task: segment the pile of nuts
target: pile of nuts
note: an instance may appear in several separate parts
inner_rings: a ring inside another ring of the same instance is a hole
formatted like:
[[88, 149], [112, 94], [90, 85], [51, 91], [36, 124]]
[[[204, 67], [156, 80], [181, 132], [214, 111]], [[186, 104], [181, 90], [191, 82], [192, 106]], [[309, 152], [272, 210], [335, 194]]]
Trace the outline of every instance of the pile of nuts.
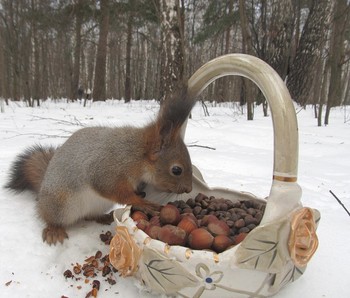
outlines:
[[182, 200], [171, 202], [161, 208], [159, 215], [150, 217], [141, 211], [132, 211], [131, 218], [135, 221], [138, 228], [142, 230], [153, 239], [157, 239], [171, 245], [179, 245], [199, 250], [204, 249], [210, 249], [218, 253], [222, 252], [234, 245], [236, 245], [242, 241], [250, 231], [260, 224], [266, 204], [255, 200], [248, 200], [235, 202], [225, 199], [205, 196], [204, 194], [199, 193], [195, 199], [190, 198], [186, 202]]
[[[115, 281], [114, 275], [117, 271], [110, 263], [109, 258], [109, 254], [103, 255], [101, 251], [97, 251], [94, 256], [91, 256], [84, 260], [84, 262], [82, 265], [78, 263], [72, 264], [72, 270], [69, 269], [65, 270], [63, 274], [66, 279], [70, 278], [79, 281], [83, 279], [85, 283], [90, 283], [90, 279], [93, 279], [91, 283], [92, 289], [86, 294], [85, 298], [93, 297], [97, 297], [98, 292], [100, 289], [100, 281], [92, 278], [96, 278], [100, 275], [105, 278], [105, 281], [110, 285], [116, 284], [116, 279]], [[100, 234], [100, 240], [109, 246], [111, 240], [113, 236], [111, 232], [107, 230], [107, 232]], [[69, 298], [63, 295], [61, 298]], [[83, 287], [77, 286], [79, 290]], [[85, 277], [83, 278], [81, 277], [81, 273]]]

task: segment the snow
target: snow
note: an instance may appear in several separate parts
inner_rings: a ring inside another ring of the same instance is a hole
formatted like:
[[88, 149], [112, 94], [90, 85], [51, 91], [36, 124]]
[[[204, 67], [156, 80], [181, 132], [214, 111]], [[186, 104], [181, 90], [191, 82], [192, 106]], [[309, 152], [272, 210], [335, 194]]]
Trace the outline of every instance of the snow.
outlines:
[[[328, 191], [333, 191], [350, 210], [350, 132], [350, 122], [344, 123], [344, 115], [348, 117], [346, 109], [332, 109], [329, 127], [317, 127], [312, 108], [297, 109], [299, 132], [299, 183], [303, 190], [302, 205], [318, 209], [321, 213], [321, 221], [318, 229], [319, 247], [302, 277], [279, 292], [275, 297], [284, 298], [307, 297], [311, 298], [328, 297], [350, 297], [349, 277], [350, 273], [350, 217]], [[105, 255], [109, 248], [99, 240], [99, 234], [114, 228], [91, 222], [82, 222], [68, 229], [70, 239], [62, 245], [50, 246], [42, 242], [41, 235], [43, 224], [36, 216], [35, 201], [30, 193], [14, 194], [0, 187], [0, 233], [2, 237], [0, 244], [0, 297], [85, 297], [92, 284], [64, 279], [63, 272], [77, 262], [82, 264], [84, 260], [100, 249]], [[256, 108], [254, 121], [248, 121], [237, 106], [229, 105], [208, 105], [210, 116], [206, 118], [200, 105], [194, 107], [193, 116], [188, 123], [185, 140], [189, 147], [192, 161], [201, 171], [209, 186], [221, 186], [253, 193], [260, 197], [268, 196], [271, 184], [273, 152], [273, 134], [271, 117], [263, 117], [261, 107]], [[0, 116], [0, 185], [5, 185], [10, 166], [16, 155], [35, 143], [59, 145], [74, 131], [84, 126], [99, 125], [123, 125], [128, 124], [141, 126], [154, 118], [158, 110], [158, 104], [153, 101], [133, 101], [128, 104], [116, 100], [103, 103], [95, 103], [85, 108], [79, 103], [46, 101], [40, 108], [30, 108], [21, 103], [11, 103]], [[101, 288], [98, 297], [155, 297], [139, 289], [136, 279], [116, 276], [117, 283], [111, 286], [101, 278]], [[214, 150], [193, 145], [213, 147]]]

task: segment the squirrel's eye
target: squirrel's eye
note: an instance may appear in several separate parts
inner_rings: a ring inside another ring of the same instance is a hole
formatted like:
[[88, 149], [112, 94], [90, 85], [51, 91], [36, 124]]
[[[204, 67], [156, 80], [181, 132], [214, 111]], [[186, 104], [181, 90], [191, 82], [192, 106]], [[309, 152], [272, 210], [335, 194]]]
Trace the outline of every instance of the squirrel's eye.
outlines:
[[178, 166], [173, 166], [171, 169], [172, 174], [176, 176], [180, 176], [182, 173], [182, 168]]

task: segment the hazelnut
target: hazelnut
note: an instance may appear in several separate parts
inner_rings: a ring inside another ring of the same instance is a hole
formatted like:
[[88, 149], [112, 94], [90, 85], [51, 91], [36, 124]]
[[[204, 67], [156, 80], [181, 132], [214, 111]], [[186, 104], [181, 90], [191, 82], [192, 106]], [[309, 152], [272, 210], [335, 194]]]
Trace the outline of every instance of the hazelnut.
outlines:
[[151, 225], [157, 226], [161, 226], [160, 222], [160, 218], [159, 215], [156, 215], [152, 217], [149, 222]]
[[222, 221], [216, 220], [218, 221], [210, 222], [208, 225], [208, 231], [214, 235], [224, 235], [228, 236], [230, 233], [230, 229], [228, 225], [223, 221]]
[[207, 215], [205, 215], [201, 221], [201, 226], [207, 226], [209, 223], [218, 221], [218, 219], [215, 215], [211, 214]]
[[239, 229], [245, 226], [246, 223], [245, 223], [244, 219], [240, 219], [236, 221], [234, 225], [235, 228]]
[[194, 249], [200, 249], [198, 250], [205, 249], [209, 249], [212, 245], [214, 238], [206, 229], [202, 228], [199, 228], [192, 231], [189, 236], [188, 239], [189, 246]]
[[258, 223], [257, 219], [252, 216], [252, 215], [249, 214], [245, 216], [244, 219], [246, 225], [252, 224], [256, 224], [255, 225]]
[[188, 214], [186, 213], [190, 214], [194, 214], [191, 212], [193, 212], [192, 208], [188, 207], [186, 208], [184, 208], [182, 212], [184, 214]]
[[234, 237], [234, 242], [236, 245], [243, 241], [247, 235], [247, 233], [241, 233], [235, 236]]
[[213, 250], [214, 250], [219, 253], [220, 253], [226, 250], [229, 246], [233, 245], [233, 242], [228, 236], [224, 235], [219, 235], [215, 237], [212, 246]]
[[193, 213], [184, 213], [180, 215], [180, 217], [181, 221], [184, 217], [189, 217], [194, 220], [197, 225], [198, 223], [198, 221], [196, 217]]
[[190, 216], [184, 216], [181, 220], [177, 226], [180, 228], [181, 228], [188, 234], [190, 234], [194, 229], [198, 228], [198, 225], [194, 219]]
[[158, 235], [158, 239], [170, 245], [185, 245], [187, 239], [187, 235], [185, 231], [179, 227], [168, 224], [160, 228]]
[[145, 231], [145, 230], [150, 224], [147, 220], [143, 219], [140, 219], [138, 223], [137, 222], [136, 226], [143, 231]]
[[177, 225], [180, 220], [180, 213], [177, 207], [173, 205], [169, 204], [166, 204], [161, 210], [159, 215], [160, 217], [160, 222], [165, 225], [168, 224]]
[[158, 235], [161, 228], [160, 226], [150, 224], [145, 230], [145, 233], [150, 237], [153, 239], [158, 239]]
[[140, 220], [144, 219], [142, 220], [147, 220], [148, 222], [148, 216], [144, 213], [141, 211], [136, 211], [132, 213], [131, 217], [137, 224]]

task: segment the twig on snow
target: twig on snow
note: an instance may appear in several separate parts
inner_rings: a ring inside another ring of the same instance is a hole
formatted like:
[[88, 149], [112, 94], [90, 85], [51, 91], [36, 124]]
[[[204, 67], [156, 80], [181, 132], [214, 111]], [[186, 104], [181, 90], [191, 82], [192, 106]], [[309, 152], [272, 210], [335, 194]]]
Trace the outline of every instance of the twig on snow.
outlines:
[[52, 118], [48, 117], [43, 117], [35, 115], [32, 116], [32, 117], [37, 119], [38, 120], [51, 120], [61, 124], [67, 125], [65, 124], [80, 126], [84, 127], [85, 125], [79, 120], [74, 116], [74, 122], [72, 121], [65, 120]]
[[193, 144], [191, 145], [187, 145], [187, 147], [198, 147], [212, 150], [216, 150], [217, 149], [213, 147], [200, 145]]
[[330, 190], [329, 191], [338, 202], [344, 209], [347, 213], [350, 217], [350, 213], [339, 198]]

